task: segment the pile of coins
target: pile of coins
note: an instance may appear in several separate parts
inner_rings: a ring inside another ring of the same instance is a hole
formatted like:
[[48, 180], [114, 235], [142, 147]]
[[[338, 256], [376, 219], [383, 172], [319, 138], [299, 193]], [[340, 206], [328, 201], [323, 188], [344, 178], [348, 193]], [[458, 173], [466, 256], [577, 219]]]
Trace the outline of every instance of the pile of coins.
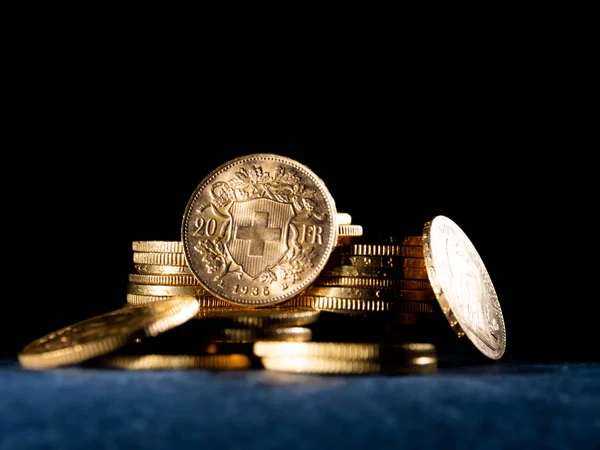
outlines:
[[210, 173], [198, 186], [190, 198], [184, 214], [181, 241], [133, 241], [133, 262], [123, 308], [66, 327], [30, 343], [17, 355], [23, 368], [46, 369], [69, 365], [141, 370], [190, 369], [219, 370], [265, 370], [319, 374], [436, 374], [439, 350], [451, 348], [466, 335], [472, 347], [493, 361], [503, 357], [507, 340], [503, 317], [492, 282], [473, 245], [456, 223], [444, 216], [436, 216], [424, 225], [422, 235], [402, 235], [365, 239], [361, 225], [354, 224], [350, 213], [339, 212], [323, 181], [299, 162], [274, 154], [254, 154], [230, 160]]

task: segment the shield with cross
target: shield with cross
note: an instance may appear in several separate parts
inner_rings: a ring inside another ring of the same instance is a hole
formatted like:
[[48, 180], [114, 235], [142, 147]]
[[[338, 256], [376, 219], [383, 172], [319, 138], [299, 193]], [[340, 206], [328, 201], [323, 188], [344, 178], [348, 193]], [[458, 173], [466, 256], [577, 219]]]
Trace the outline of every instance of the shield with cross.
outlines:
[[231, 205], [229, 212], [232, 218], [231, 229], [232, 233], [228, 246], [229, 252], [232, 258], [250, 277], [255, 278], [265, 270], [274, 265], [284, 256], [288, 249], [287, 240], [290, 221], [296, 215], [292, 205], [265, 198], [259, 198], [241, 202], [236, 202]]

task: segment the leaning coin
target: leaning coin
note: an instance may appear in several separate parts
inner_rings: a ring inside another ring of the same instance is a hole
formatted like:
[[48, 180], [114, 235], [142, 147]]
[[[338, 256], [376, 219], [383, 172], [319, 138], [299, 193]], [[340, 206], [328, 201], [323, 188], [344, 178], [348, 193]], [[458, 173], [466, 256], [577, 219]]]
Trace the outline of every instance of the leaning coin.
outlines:
[[497, 360], [503, 356], [506, 346], [506, 332], [503, 316], [494, 286], [485, 266], [473, 244], [462, 229], [452, 220], [444, 216], [436, 216], [425, 224], [423, 232], [423, 245], [429, 279], [441, 308], [450, 324], [459, 337], [466, 335], [478, 350], [491, 359]]
[[266, 306], [278, 304], [297, 295], [313, 282], [327, 262], [338, 241], [338, 229], [336, 205], [325, 183], [311, 169], [292, 159], [278, 155], [257, 153], [236, 158], [216, 168], [203, 179], [192, 194], [185, 209], [181, 230], [185, 257], [190, 268], [198, 280], [213, 295], [242, 306]]
[[172, 297], [163, 301], [134, 306], [129, 306], [76, 323], [48, 334], [28, 344], [18, 354], [18, 360], [23, 368], [36, 369], [44, 369], [80, 363], [95, 357], [106, 354], [138, 339], [155, 336], [163, 332], [178, 326], [194, 317], [198, 311], [198, 301], [193, 297]]

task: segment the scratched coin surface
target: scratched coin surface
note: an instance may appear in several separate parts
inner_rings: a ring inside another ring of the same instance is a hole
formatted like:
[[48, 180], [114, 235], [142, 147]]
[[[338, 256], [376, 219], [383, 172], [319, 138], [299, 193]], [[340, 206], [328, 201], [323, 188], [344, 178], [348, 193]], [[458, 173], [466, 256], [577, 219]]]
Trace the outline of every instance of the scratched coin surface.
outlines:
[[447, 217], [439, 215], [427, 222], [423, 230], [423, 246], [429, 279], [439, 303], [450, 324], [458, 336], [466, 335], [478, 350], [488, 357], [497, 360], [503, 356], [506, 346], [506, 333], [504, 320], [496, 291], [485, 266], [479, 254], [471, 241], [457, 224]]
[[195, 316], [199, 308], [198, 302], [193, 296], [168, 298], [163, 301], [134, 306], [129, 306], [79, 322], [50, 333], [26, 345], [17, 356], [21, 366], [31, 369], [44, 369], [80, 363], [95, 357], [109, 353], [139, 338], [152, 337], [182, 324]]
[[198, 280], [212, 295], [235, 304], [249, 306], [275, 305], [296, 296], [314, 281], [325, 265], [338, 240], [337, 212], [335, 202], [323, 180], [306, 166], [292, 159], [280, 155], [257, 153], [233, 159], [215, 169], [202, 180], [191, 196], [184, 212], [181, 230], [184, 253], [189, 267]]

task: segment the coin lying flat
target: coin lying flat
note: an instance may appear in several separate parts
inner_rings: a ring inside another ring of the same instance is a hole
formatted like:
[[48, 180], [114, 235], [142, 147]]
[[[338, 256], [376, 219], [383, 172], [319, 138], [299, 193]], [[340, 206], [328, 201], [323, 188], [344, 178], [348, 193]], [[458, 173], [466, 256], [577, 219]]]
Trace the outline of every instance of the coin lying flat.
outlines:
[[425, 290], [421, 289], [376, 289], [360, 287], [324, 286], [313, 285], [307, 289], [303, 295], [352, 299], [377, 300], [386, 300], [391, 301], [396, 300], [419, 301], [430, 301], [436, 298], [432, 289]]
[[360, 277], [346, 276], [321, 275], [312, 286], [333, 286], [356, 287], [375, 289], [382, 289], [395, 290], [393, 289], [432, 290], [429, 281], [422, 280], [400, 279], [369, 277], [364, 276]]
[[171, 297], [163, 301], [135, 306], [129, 306], [73, 324], [43, 336], [24, 347], [18, 355], [18, 360], [23, 367], [33, 369], [43, 369], [75, 364], [110, 352], [122, 347], [136, 339], [155, 336], [184, 323], [196, 315], [199, 307], [198, 302], [195, 297]]
[[430, 356], [417, 357], [412, 360], [397, 364], [375, 360], [350, 360], [295, 356], [284, 356], [282, 357], [262, 357], [261, 361], [265, 369], [283, 372], [315, 374], [397, 374], [432, 374], [437, 372], [437, 358]]
[[278, 327], [276, 328], [222, 328], [209, 332], [208, 336], [211, 342], [222, 343], [247, 343], [265, 340], [266, 341], [296, 341], [303, 342], [310, 341], [312, 337], [312, 330], [307, 327]]
[[133, 262], [136, 264], [162, 265], [181, 266], [186, 266], [185, 257], [183, 253], [150, 252], [141, 252], [133, 251]]
[[463, 231], [454, 221], [444, 216], [436, 216], [425, 224], [423, 232], [423, 245], [429, 279], [442, 310], [458, 336], [466, 335], [475, 346], [486, 356], [492, 359], [498, 359], [503, 356], [506, 346], [506, 333], [504, 320], [495, 289], [485, 266], [473, 244]]
[[183, 253], [183, 247], [181, 241], [133, 241], [132, 248], [134, 252], [141, 252], [178, 253]]
[[319, 311], [307, 308], [283, 308], [271, 307], [273, 308], [259, 309], [201, 309], [198, 314], [198, 318], [204, 318], [211, 322], [222, 324], [225, 326], [239, 326], [256, 328], [283, 327], [294, 327], [306, 325], [316, 322], [319, 317]]
[[339, 225], [348, 225], [352, 223], [352, 217], [350, 214], [343, 212], [337, 212], [337, 220]]
[[170, 286], [198, 286], [200, 285], [193, 275], [189, 274], [180, 274], [162, 275], [152, 274], [130, 273], [128, 277], [130, 283], [137, 284], [159, 285]]
[[[210, 295], [194, 295], [194, 296], [199, 304], [200, 309], [205, 308], [219, 308], [236, 307], [228, 302], [222, 300]], [[129, 305], [139, 305], [153, 302], [162, 301], [172, 296], [156, 295], [143, 295], [127, 293], [126, 298], [126, 303]]]
[[252, 360], [248, 355], [242, 354], [187, 355], [178, 355], [148, 354], [146, 355], [108, 355], [100, 357], [93, 361], [93, 365], [101, 367], [134, 370], [170, 370], [193, 369], [218, 370], [244, 370], [252, 368]]
[[130, 282], [127, 286], [127, 294], [150, 296], [204, 296], [208, 294], [204, 288], [200, 285], [175, 286], [173, 285], [159, 285], [139, 284]]
[[294, 297], [314, 281], [325, 265], [338, 240], [338, 229], [336, 205], [325, 183], [310, 169], [297, 161], [280, 155], [259, 153], [236, 158], [216, 168], [203, 179], [192, 194], [185, 209], [181, 229], [185, 257], [192, 272], [212, 295], [242, 306], [263, 306], [274, 305]]
[[135, 272], [139, 274], [162, 275], [170, 275], [187, 274], [192, 275], [192, 273], [187, 265], [183, 266], [168, 265], [154, 264], [144, 264], [140, 263], [134, 265]]
[[352, 343], [330, 342], [279, 342], [259, 341], [254, 343], [253, 348], [254, 355], [261, 357], [272, 357], [293, 356], [351, 360], [370, 360], [384, 357], [398, 359], [410, 359], [421, 356], [436, 356], [436, 350], [434, 344], [428, 343]]

